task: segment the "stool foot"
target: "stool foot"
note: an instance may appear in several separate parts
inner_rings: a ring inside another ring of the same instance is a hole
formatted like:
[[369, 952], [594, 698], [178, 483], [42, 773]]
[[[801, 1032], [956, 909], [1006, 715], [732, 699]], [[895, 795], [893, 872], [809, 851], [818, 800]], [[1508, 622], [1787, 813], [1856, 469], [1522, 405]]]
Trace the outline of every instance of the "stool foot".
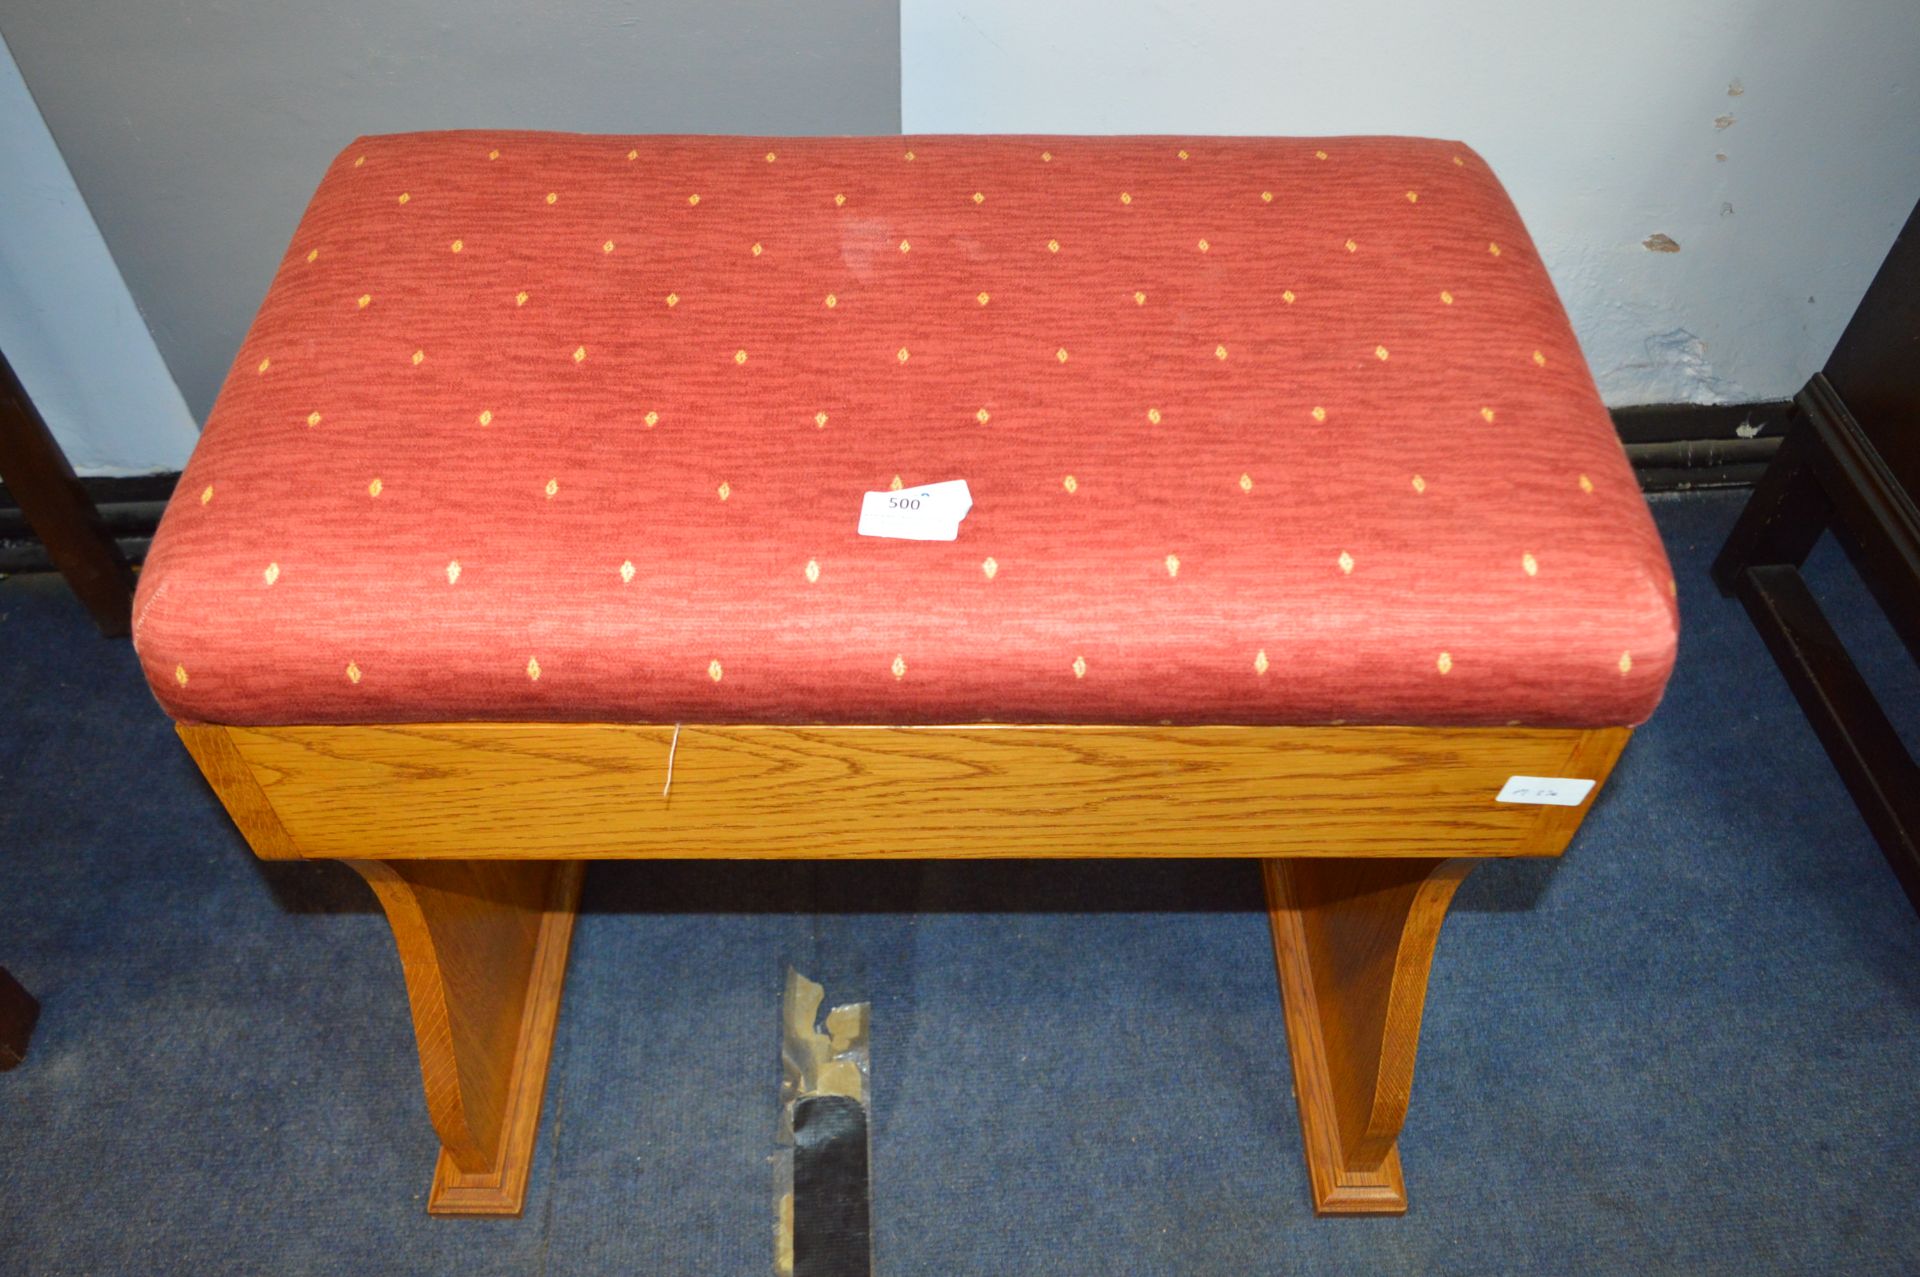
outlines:
[[348, 861], [373, 887], [390, 921], [405, 973], [429, 1114], [442, 1145], [428, 1201], [429, 1213], [448, 1215], [519, 1215], [532, 1159], [584, 863], [580, 862], [436, 861]]
[[1317, 1214], [1400, 1214], [1408, 1207], [1396, 1140], [1407, 1113], [1428, 973], [1441, 922], [1455, 890], [1474, 862], [1461, 859], [1314, 859], [1267, 859], [1263, 867], [1296, 1096]]

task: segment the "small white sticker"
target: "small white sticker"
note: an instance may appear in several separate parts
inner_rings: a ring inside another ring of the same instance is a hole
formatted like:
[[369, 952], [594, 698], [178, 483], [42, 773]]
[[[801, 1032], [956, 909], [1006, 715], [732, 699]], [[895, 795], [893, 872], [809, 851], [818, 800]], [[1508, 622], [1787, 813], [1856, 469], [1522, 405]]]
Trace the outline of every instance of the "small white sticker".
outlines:
[[1578, 806], [1586, 800], [1597, 782], [1591, 779], [1543, 777], [1516, 775], [1509, 778], [1497, 796], [1498, 802], [1574, 806]]
[[900, 539], [953, 541], [957, 538], [958, 525], [971, 509], [972, 501], [968, 487], [964, 479], [889, 491], [870, 491], [864, 494], [858, 528], [859, 535]]

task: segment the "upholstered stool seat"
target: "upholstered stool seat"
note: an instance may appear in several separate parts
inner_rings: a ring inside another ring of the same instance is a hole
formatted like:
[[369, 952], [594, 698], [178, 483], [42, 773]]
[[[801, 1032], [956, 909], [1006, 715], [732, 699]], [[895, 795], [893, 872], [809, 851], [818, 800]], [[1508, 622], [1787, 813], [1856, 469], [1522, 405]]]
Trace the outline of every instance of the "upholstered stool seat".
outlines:
[[[1459, 144], [1410, 140], [923, 139], [755, 141], [449, 133], [363, 139], [336, 159], [297, 230], [152, 550], [138, 604], [138, 647], [163, 702], [178, 718], [227, 723], [361, 723], [483, 718], [555, 721], [1627, 724], [1651, 712], [1673, 659], [1674, 617], [1665, 558], [1550, 283], [1513, 208], [1480, 157]], [[856, 534], [863, 491], [964, 478], [976, 502], [952, 543], [901, 542]]]
[[[135, 603], [135, 644], [157, 696], [259, 856], [347, 860], [371, 884], [396, 931], [440, 1156], [430, 1210], [513, 1214], [523, 1198], [584, 858], [1215, 855], [1262, 859], [1315, 1206], [1324, 1212], [1404, 1210], [1399, 1154], [1429, 962], [1451, 892], [1478, 857], [1559, 855], [1672, 669], [1677, 621], [1668, 564], [1551, 284], [1513, 206], [1481, 158], [1459, 143], [1402, 139], [645, 138], [463, 132], [360, 139], [334, 161], [300, 222], [153, 544]], [[862, 536], [863, 502], [964, 480], [972, 503], [950, 540]]]

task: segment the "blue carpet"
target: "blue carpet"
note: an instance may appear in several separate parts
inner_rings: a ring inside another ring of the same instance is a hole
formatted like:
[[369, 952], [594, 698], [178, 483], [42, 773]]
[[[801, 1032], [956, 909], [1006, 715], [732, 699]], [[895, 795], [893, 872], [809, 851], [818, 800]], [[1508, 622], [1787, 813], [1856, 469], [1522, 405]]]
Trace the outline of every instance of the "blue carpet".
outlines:
[[[0, 1271], [8, 1273], [767, 1273], [779, 991], [786, 962], [873, 1006], [875, 1243], [881, 1274], [1920, 1272], [1920, 1135], [1912, 1100], [1920, 1042], [1920, 926], [1740, 609], [1714, 594], [1704, 572], [1741, 499], [1706, 495], [1656, 503], [1680, 585], [1685, 637], [1673, 686], [1562, 862], [1485, 864], [1462, 889], [1436, 958], [1413, 1111], [1401, 1144], [1413, 1205], [1405, 1219], [1315, 1220], [1309, 1205], [1259, 883], [1252, 862], [595, 866], [576, 940], [530, 1201], [520, 1221], [448, 1221], [422, 1213], [433, 1158], [395, 953], [369, 893], [338, 866], [262, 865], [249, 855], [145, 691], [127, 645], [100, 640], [54, 578], [0, 582], [0, 958], [46, 1007], [27, 1064], [0, 1077]], [[1809, 574], [1902, 724], [1920, 724], [1920, 677], [1830, 544]]]

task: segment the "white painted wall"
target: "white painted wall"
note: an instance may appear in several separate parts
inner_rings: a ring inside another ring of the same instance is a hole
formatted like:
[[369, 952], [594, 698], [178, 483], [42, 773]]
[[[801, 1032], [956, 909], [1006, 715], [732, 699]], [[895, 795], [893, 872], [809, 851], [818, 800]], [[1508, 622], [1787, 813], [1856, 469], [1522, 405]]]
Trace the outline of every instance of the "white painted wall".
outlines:
[[[1118, 4], [1087, 0], [902, 0], [903, 126], [906, 132], [1325, 134], [1410, 133], [1465, 139], [1501, 174], [1541, 248], [1609, 404], [1743, 401], [1786, 397], [1822, 365], [1920, 191], [1920, 4], [1913, 0], [1617, 0], [1588, 4], [1531, 0], [1377, 0], [1370, 4], [1195, 0]], [[1652, 252], [1641, 244], [1657, 232], [1679, 243], [1680, 252]]]
[[199, 431], [143, 320], [5, 44], [0, 39], [0, 347], [77, 471], [83, 474], [137, 474], [181, 468]]

